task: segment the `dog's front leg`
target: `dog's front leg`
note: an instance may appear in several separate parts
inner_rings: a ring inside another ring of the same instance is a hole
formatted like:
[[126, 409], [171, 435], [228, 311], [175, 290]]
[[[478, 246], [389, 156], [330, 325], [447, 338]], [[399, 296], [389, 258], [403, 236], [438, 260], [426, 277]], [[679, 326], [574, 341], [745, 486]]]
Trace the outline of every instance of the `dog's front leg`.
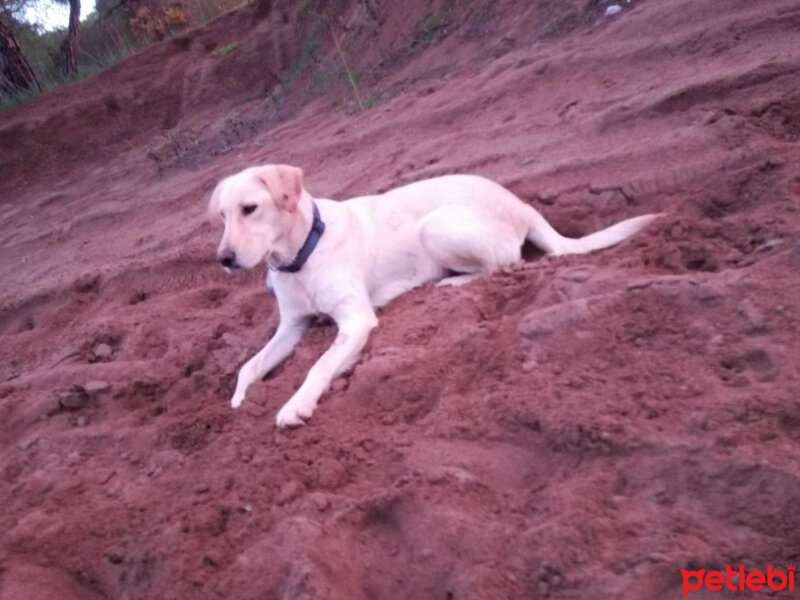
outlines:
[[336, 320], [339, 331], [333, 344], [320, 358], [310, 370], [303, 384], [287, 403], [282, 407], [277, 416], [276, 423], [280, 428], [301, 425], [311, 416], [321, 395], [328, 389], [333, 379], [346, 371], [355, 364], [369, 336], [370, 331], [377, 325], [377, 319], [371, 307], [367, 307], [357, 314], [341, 318]]
[[268, 343], [255, 355], [242, 366], [239, 372], [236, 387], [230, 404], [234, 408], [240, 407], [245, 397], [246, 391], [250, 384], [264, 376], [289, 356], [309, 325], [307, 319], [298, 318], [286, 319], [282, 318], [275, 333]]

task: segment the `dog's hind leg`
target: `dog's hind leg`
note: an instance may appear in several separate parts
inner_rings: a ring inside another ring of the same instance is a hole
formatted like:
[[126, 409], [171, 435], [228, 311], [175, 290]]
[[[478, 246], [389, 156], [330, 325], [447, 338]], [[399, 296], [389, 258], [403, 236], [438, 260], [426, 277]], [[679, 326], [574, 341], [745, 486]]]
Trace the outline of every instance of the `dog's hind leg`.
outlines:
[[236, 387], [230, 404], [234, 408], [239, 407], [244, 400], [247, 388], [255, 381], [263, 377], [289, 356], [308, 327], [308, 321], [304, 318], [282, 318], [275, 333], [268, 343], [255, 355], [242, 366], [239, 372]]
[[504, 266], [521, 262], [521, 249], [524, 239], [525, 232], [489, 213], [480, 212], [466, 206], [445, 206], [432, 212], [421, 221], [419, 233], [421, 242], [429, 256], [441, 267], [458, 274], [440, 281], [442, 285], [460, 285], [468, 282], [482, 274], [489, 274]]
[[436, 285], [439, 286], [448, 286], [457, 287], [469, 283], [482, 276], [482, 273], [472, 273], [470, 274], [464, 274], [447, 277], [439, 281]]

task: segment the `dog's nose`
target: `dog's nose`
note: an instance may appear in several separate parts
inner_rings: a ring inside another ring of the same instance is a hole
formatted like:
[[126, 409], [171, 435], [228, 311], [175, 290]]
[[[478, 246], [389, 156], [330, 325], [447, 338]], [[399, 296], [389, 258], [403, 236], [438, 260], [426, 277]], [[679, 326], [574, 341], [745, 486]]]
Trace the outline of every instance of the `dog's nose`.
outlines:
[[234, 252], [230, 249], [226, 249], [219, 252], [217, 257], [219, 262], [224, 268], [228, 269], [232, 269], [236, 268], [236, 256]]

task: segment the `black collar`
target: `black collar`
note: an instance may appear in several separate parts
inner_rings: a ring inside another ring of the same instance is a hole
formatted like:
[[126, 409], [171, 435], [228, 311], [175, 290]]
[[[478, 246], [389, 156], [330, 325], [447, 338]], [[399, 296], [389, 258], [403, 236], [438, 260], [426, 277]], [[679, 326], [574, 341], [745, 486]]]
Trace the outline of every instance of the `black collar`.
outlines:
[[318, 243], [325, 229], [325, 224], [321, 219], [317, 205], [313, 203], [313, 220], [312, 227], [303, 245], [299, 251], [293, 262], [285, 266], [277, 267], [278, 271], [290, 273], [296, 273], [301, 269], [308, 259]]

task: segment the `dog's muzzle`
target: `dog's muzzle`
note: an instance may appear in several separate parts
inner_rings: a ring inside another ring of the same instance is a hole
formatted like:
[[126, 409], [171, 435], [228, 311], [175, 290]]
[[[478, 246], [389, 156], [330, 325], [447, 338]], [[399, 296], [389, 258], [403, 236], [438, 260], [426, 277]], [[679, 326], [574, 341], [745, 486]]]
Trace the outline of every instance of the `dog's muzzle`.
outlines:
[[218, 253], [217, 258], [220, 263], [227, 273], [230, 273], [237, 270], [241, 268], [238, 264], [236, 260], [236, 255], [232, 250], [226, 249]]

